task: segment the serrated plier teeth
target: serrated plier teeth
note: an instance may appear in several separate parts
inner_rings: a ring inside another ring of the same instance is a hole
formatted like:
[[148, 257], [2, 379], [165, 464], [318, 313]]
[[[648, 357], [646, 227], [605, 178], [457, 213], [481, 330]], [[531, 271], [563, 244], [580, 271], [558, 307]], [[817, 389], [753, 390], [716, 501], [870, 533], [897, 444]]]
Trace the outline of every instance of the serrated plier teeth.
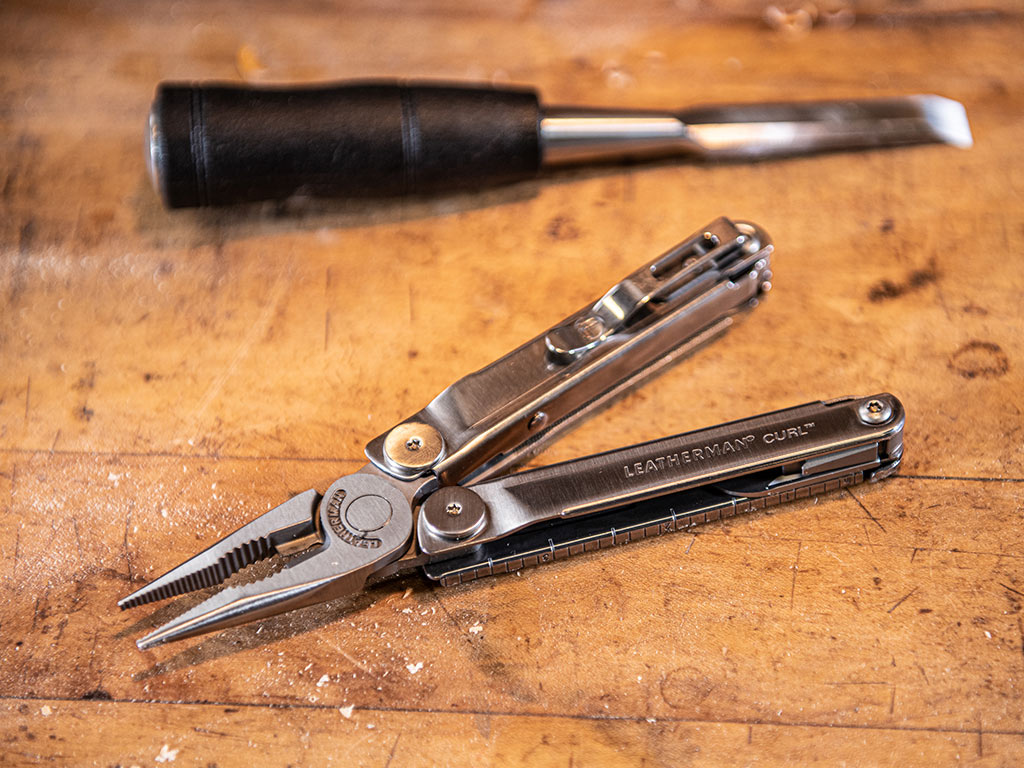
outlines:
[[288, 554], [300, 551], [322, 541], [317, 521], [320, 496], [315, 490], [308, 490], [267, 512], [118, 602], [122, 610], [217, 585], [247, 566], [276, 554]]

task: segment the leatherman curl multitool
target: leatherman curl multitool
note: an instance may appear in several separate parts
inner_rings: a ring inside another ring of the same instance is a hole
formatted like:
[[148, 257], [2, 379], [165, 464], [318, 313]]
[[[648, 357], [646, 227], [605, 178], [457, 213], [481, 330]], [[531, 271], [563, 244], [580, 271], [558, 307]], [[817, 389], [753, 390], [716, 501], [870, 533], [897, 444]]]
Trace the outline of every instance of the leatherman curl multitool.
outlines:
[[223, 628], [357, 592], [369, 582], [421, 567], [428, 577], [448, 586], [670, 531], [889, 476], [897, 470], [902, 452], [903, 408], [892, 394], [812, 403], [706, 429], [515, 474], [505, 472], [607, 401], [726, 329], [770, 287], [772, 244], [756, 225], [721, 218], [616, 284], [602, 297], [499, 360], [453, 384], [418, 413], [367, 443], [368, 465], [330, 485], [323, 494], [311, 489], [276, 507], [119, 602], [124, 609], [221, 583], [246, 566], [276, 554], [291, 558], [263, 580], [229, 586], [139, 641], [140, 648]]

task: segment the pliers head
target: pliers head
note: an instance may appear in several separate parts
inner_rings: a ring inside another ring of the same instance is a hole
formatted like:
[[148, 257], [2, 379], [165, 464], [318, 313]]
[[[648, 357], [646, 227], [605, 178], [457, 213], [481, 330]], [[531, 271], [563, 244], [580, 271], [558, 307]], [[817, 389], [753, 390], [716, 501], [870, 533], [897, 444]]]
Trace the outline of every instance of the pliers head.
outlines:
[[240, 624], [357, 592], [363, 588], [369, 576], [398, 559], [410, 546], [413, 529], [412, 490], [370, 468], [338, 479], [321, 495], [311, 489], [272, 509], [119, 602], [124, 609], [220, 584], [247, 566], [274, 555], [295, 555], [278, 571], [258, 581], [230, 586], [138, 641], [140, 649]]

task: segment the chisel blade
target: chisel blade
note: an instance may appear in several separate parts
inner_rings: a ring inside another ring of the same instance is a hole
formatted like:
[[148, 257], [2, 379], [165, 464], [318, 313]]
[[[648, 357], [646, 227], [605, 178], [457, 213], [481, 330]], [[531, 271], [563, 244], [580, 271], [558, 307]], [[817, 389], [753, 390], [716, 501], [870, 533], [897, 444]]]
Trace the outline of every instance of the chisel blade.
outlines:
[[943, 143], [964, 148], [972, 146], [972, 136], [965, 109], [959, 102], [935, 95], [915, 95], [893, 99], [829, 101], [785, 104], [753, 104], [697, 108], [680, 113], [679, 117], [686, 127], [686, 134], [698, 153], [709, 159], [750, 159], [825, 151], [880, 147], [925, 143]]

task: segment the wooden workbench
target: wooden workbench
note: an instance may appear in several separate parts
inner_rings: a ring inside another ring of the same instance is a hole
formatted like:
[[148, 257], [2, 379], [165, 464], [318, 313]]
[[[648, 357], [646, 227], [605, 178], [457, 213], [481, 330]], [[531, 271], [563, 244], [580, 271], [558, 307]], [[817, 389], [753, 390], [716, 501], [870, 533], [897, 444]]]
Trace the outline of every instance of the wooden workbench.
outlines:
[[[868, 1], [785, 18], [756, 0], [510, 3], [327, 4], [185, 2], [138, 9], [131, 3], [4, 3], [0, 8], [0, 589], [0, 764], [137, 765], [431, 765], [942, 764], [1017, 765], [1024, 761], [1024, 503], [1024, 279], [1023, 18], [1012, 0]], [[446, 590], [413, 576], [328, 605], [143, 653], [133, 640], [183, 609], [180, 603], [119, 613], [115, 600], [274, 504], [360, 466], [364, 442], [418, 409], [445, 386], [547, 327], [653, 255], [720, 214], [758, 221], [776, 240], [775, 289], [747, 322], [560, 441], [537, 462], [565, 459], [816, 399], [892, 390], [908, 408], [902, 477], [651, 541]], [[260, 205], [230, 211], [164, 211], [148, 185], [141, 149], [143, 123], [156, 82], [171, 78], [303, 81], [368, 76], [416, 76], [536, 84], [547, 102], [653, 107], [701, 102], [939, 93], [966, 104], [977, 143], [970, 151], [936, 145], [716, 168], [681, 162], [575, 172], [502, 190], [431, 200]]]

